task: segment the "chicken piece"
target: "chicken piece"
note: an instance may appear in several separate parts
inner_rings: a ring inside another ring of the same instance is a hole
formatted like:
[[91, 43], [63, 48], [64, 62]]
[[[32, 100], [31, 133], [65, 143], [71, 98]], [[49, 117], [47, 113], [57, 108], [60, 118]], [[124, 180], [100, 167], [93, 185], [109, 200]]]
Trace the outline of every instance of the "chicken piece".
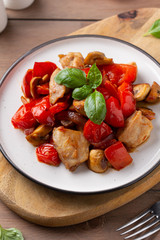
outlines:
[[61, 85], [57, 83], [56, 83], [54, 79], [56, 75], [60, 72], [60, 70], [58, 67], [52, 74], [50, 79], [49, 86], [50, 104], [51, 102], [51, 104], [55, 104], [55, 103], [58, 99], [63, 97], [66, 92], [68, 92], [68, 88], [63, 85]]
[[125, 122], [125, 127], [121, 129], [118, 130], [117, 135], [119, 141], [123, 142], [126, 146], [130, 148], [134, 148], [138, 146], [144, 142], [150, 135], [151, 131], [153, 127], [151, 121], [144, 116], [143, 116], [141, 111], [137, 111], [129, 117]]
[[85, 99], [83, 100], [75, 100], [74, 98], [73, 102], [73, 106], [76, 111], [77, 112], [84, 116], [86, 116], [86, 111], [85, 113], [84, 107]]
[[71, 171], [73, 171], [82, 163], [88, 160], [89, 152], [89, 143], [84, 137], [82, 132], [73, 130], [67, 129], [62, 126], [61, 126], [57, 128], [54, 128], [53, 133], [53, 139], [54, 145], [58, 153], [61, 160], [65, 166], [65, 167]]
[[84, 62], [85, 65], [93, 65], [95, 63], [98, 65], [103, 65], [107, 64], [106, 65], [114, 63], [112, 62], [114, 61], [110, 58], [107, 58], [104, 54], [104, 53], [98, 51], [94, 51], [89, 53], [88, 54], [85, 59]]
[[92, 149], [90, 152], [89, 156], [88, 165], [89, 169], [97, 173], [101, 173], [105, 172], [108, 168], [108, 162], [106, 158], [105, 159], [104, 151], [100, 149]]
[[80, 68], [84, 68], [84, 59], [81, 53], [77, 52], [70, 52], [66, 55], [62, 54], [59, 55], [59, 60], [63, 68], [70, 67]]

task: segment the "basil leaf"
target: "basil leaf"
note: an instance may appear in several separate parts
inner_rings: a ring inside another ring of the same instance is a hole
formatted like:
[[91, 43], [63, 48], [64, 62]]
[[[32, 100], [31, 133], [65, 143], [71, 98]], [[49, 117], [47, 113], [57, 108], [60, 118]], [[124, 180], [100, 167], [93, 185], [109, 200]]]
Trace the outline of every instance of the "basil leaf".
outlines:
[[150, 34], [156, 37], [156, 38], [160, 38], [160, 19], [156, 20], [146, 34], [143, 35], [146, 36]]
[[87, 78], [89, 81], [89, 85], [94, 89], [96, 89], [102, 82], [102, 75], [100, 71], [97, 67], [96, 64], [93, 64], [88, 73]]
[[0, 239], [5, 240], [24, 240], [23, 236], [22, 235], [22, 234], [18, 229], [14, 228], [5, 229], [0, 226]]
[[90, 120], [96, 124], [100, 125], [103, 121], [105, 119], [106, 113], [107, 112], [105, 100], [102, 94], [96, 90], [86, 98], [84, 106], [84, 111], [85, 109], [86, 114]]
[[62, 70], [55, 76], [54, 80], [59, 84], [65, 85], [66, 87], [71, 88], [75, 88], [80, 87], [87, 83], [86, 79], [86, 75], [82, 70], [74, 68], [66, 68]]
[[75, 88], [72, 93], [72, 98], [73, 98], [77, 100], [82, 100], [86, 98], [90, 93], [92, 93], [93, 90], [92, 89], [89, 85], [84, 85], [80, 88]]

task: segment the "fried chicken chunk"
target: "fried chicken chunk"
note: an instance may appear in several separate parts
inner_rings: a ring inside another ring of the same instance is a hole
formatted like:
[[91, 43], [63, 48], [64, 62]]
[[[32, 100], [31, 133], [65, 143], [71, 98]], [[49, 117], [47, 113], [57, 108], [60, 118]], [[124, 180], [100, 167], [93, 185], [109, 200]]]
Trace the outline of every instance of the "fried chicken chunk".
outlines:
[[84, 59], [81, 53], [77, 52], [70, 52], [66, 55], [62, 54], [59, 55], [59, 60], [63, 68], [70, 67], [80, 68], [84, 68]]
[[58, 153], [61, 160], [65, 166], [65, 167], [71, 171], [73, 171], [82, 163], [88, 160], [89, 154], [89, 142], [86, 140], [81, 131], [79, 131], [63, 128], [65, 127], [61, 126], [57, 128], [54, 128], [53, 133], [53, 141], [56, 149]]
[[150, 135], [151, 131], [153, 127], [151, 121], [147, 118], [144, 116], [143, 116], [141, 111], [137, 111], [129, 117], [125, 122], [125, 127], [121, 129], [118, 130], [118, 132], [117, 136], [119, 141], [123, 142], [126, 146], [130, 148], [134, 148], [138, 146], [144, 142]]

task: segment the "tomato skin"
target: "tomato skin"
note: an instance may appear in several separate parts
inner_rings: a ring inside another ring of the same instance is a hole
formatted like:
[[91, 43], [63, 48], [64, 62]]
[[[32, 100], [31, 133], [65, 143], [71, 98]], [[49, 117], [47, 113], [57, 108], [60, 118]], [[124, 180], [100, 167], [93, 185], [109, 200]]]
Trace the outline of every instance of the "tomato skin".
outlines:
[[31, 98], [32, 97], [30, 91], [30, 82], [32, 78], [33, 70], [32, 69], [28, 69], [23, 79], [21, 87], [23, 93], [26, 98]]
[[121, 92], [124, 91], [128, 91], [133, 92], [133, 87], [131, 83], [123, 82], [118, 88], [118, 94], [120, 90]]
[[96, 90], [100, 92], [100, 94], [101, 92], [104, 97], [105, 101], [107, 101], [107, 100], [111, 95], [109, 91], [104, 87], [99, 86]]
[[54, 148], [52, 144], [46, 143], [43, 144], [36, 148], [36, 153], [38, 161], [51, 165], [56, 166], [58, 166], [60, 163], [61, 162], [59, 158], [58, 153], [55, 148]]
[[132, 161], [133, 160], [122, 143], [123, 142], [118, 141], [117, 142], [110, 146], [111, 147], [106, 148], [104, 152], [105, 156], [112, 166], [117, 170], [119, 170], [129, 165]]
[[110, 97], [106, 102], [107, 113], [106, 114], [105, 121], [110, 125], [117, 128], [120, 127], [124, 127], [124, 118], [121, 107], [120, 106], [119, 102], [116, 98], [112, 97]]
[[118, 86], [125, 82], [131, 83], [135, 81], [137, 73], [137, 67], [135, 65], [123, 64], [113, 64], [109, 65], [104, 65], [103, 68], [103, 75], [106, 75], [111, 82], [112, 84], [116, 84]]
[[94, 147], [99, 149], [103, 149], [103, 150], [110, 146], [116, 142], [118, 141], [116, 140], [114, 134], [112, 133], [105, 138], [97, 143], [91, 142], [91, 143]]
[[40, 95], [49, 95], [49, 83], [48, 82], [42, 85], [38, 85], [37, 88], [37, 94]]
[[32, 113], [31, 110], [34, 104], [35, 103], [31, 102], [21, 106], [14, 115], [11, 120], [12, 123], [15, 128], [22, 129], [22, 130], [29, 129], [35, 126], [37, 122], [36, 122], [35, 118], [34, 118]]
[[57, 67], [56, 64], [55, 64], [51, 62], [47, 61], [48, 62], [36, 62], [34, 63], [33, 72], [33, 77], [42, 77], [46, 75], [47, 73], [49, 76], [50, 77], [53, 72]]
[[85, 72], [86, 76], [86, 78], [90, 69], [90, 67], [86, 67], [88, 68], [80, 69]]
[[54, 124], [54, 118], [50, 110], [51, 105], [49, 100], [49, 96], [46, 96], [39, 100], [40, 101], [36, 104], [35, 105], [32, 109], [33, 110], [31, 110], [34, 117], [40, 124], [45, 124], [53, 126]]
[[112, 133], [112, 130], [106, 123], [102, 122], [101, 125], [96, 124], [94, 123], [89, 119], [85, 124], [84, 128], [83, 133], [86, 139], [90, 142], [94, 143], [98, 143], [98, 142], [103, 140], [105, 138]]
[[133, 94], [129, 91], [119, 91], [119, 95], [122, 111], [125, 118], [126, 118], [133, 114], [136, 109], [136, 100], [134, 98]]
[[115, 85], [112, 84], [109, 80], [105, 80], [104, 85], [106, 89], [107, 89], [110, 94], [110, 96], [112, 96], [118, 99], [119, 99], [117, 88], [116, 89]]

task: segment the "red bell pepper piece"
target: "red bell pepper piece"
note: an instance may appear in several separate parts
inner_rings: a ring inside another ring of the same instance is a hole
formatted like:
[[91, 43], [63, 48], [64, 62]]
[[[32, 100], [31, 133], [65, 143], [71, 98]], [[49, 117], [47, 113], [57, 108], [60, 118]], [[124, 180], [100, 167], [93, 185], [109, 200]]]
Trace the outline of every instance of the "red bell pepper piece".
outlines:
[[115, 85], [112, 84], [109, 80], [105, 80], [104, 85], [106, 89], [107, 89], [110, 94], [110, 96], [112, 96], [118, 99], [119, 99], [117, 88], [116, 89]]
[[137, 73], [137, 67], [135, 65], [123, 64], [112, 64], [110, 65], [104, 65], [103, 68], [103, 74], [105, 74], [111, 82], [112, 84], [116, 84], [118, 86], [124, 82], [126, 82], [131, 83], [135, 81]]
[[33, 72], [33, 77], [42, 77], [46, 75], [47, 73], [49, 76], [50, 77], [53, 72], [57, 67], [56, 64], [55, 64], [51, 62], [47, 61], [48, 62], [36, 62], [34, 63]]
[[105, 121], [110, 125], [114, 127], [124, 127], [124, 118], [121, 107], [120, 106], [118, 99], [117, 99], [112, 96], [112, 97], [109, 98], [106, 102], [107, 113], [106, 114]]
[[117, 170], [119, 170], [129, 165], [132, 161], [133, 160], [122, 143], [123, 142], [118, 141], [117, 142], [110, 146], [111, 147], [106, 148], [104, 152], [105, 154], [105, 156], [112, 166]]
[[56, 166], [58, 166], [60, 163], [61, 162], [59, 158], [58, 153], [55, 148], [54, 148], [52, 144], [46, 143], [44, 144], [43, 144], [36, 148], [36, 153], [38, 161], [51, 165]]
[[80, 69], [86, 73], [86, 78], [90, 69], [90, 67], [86, 67], [88, 68]]
[[90, 142], [94, 143], [98, 143], [98, 142], [103, 140], [105, 138], [112, 133], [112, 130], [106, 123], [102, 122], [101, 125], [96, 124], [94, 123], [89, 119], [85, 124], [84, 128], [83, 133], [86, 139]]
[[40, 95], [49, 95], [49, 83], [48, 82], [42, 85], [38, 85], [37, 88], [37, 94]]
[[21, 129], [23, 130], [33, 128], [36, 124], [37, 123], [35, 118], [34, 118], [32, 113], [31, 110], [35, 103], [35, 101], [30, 102], [32, 103], [28, 103], [21, 106], [14, 115], [11, 120], [12, 123], [15, 128]]
[[31, 98], [30, 87], [30, 82], [32, 78], [32, 75], [33, 71], [34, 70], [31, 69], [27, 70], [27, 71], [23, 79], [21, 87], [23, 93], [26, 98]]
[[40, 101], [36, 104], [35, 105], [32, 109], [33, 110], [31, 110], [34, 117], [40, 124], [45, 124], [53, 126], [54, 124], [54, 117], [51, 112], [50, 109], [51, 105], [49, 100], [49, 96], [46, 96], [39, 100]]
[[126, 118], [133, 114], [136, 109], [136, 100], [135, 100], [133, 95], [132, 92], [128, 91], [119, 91], [119, 95], [122, 111], [125, 118]]

